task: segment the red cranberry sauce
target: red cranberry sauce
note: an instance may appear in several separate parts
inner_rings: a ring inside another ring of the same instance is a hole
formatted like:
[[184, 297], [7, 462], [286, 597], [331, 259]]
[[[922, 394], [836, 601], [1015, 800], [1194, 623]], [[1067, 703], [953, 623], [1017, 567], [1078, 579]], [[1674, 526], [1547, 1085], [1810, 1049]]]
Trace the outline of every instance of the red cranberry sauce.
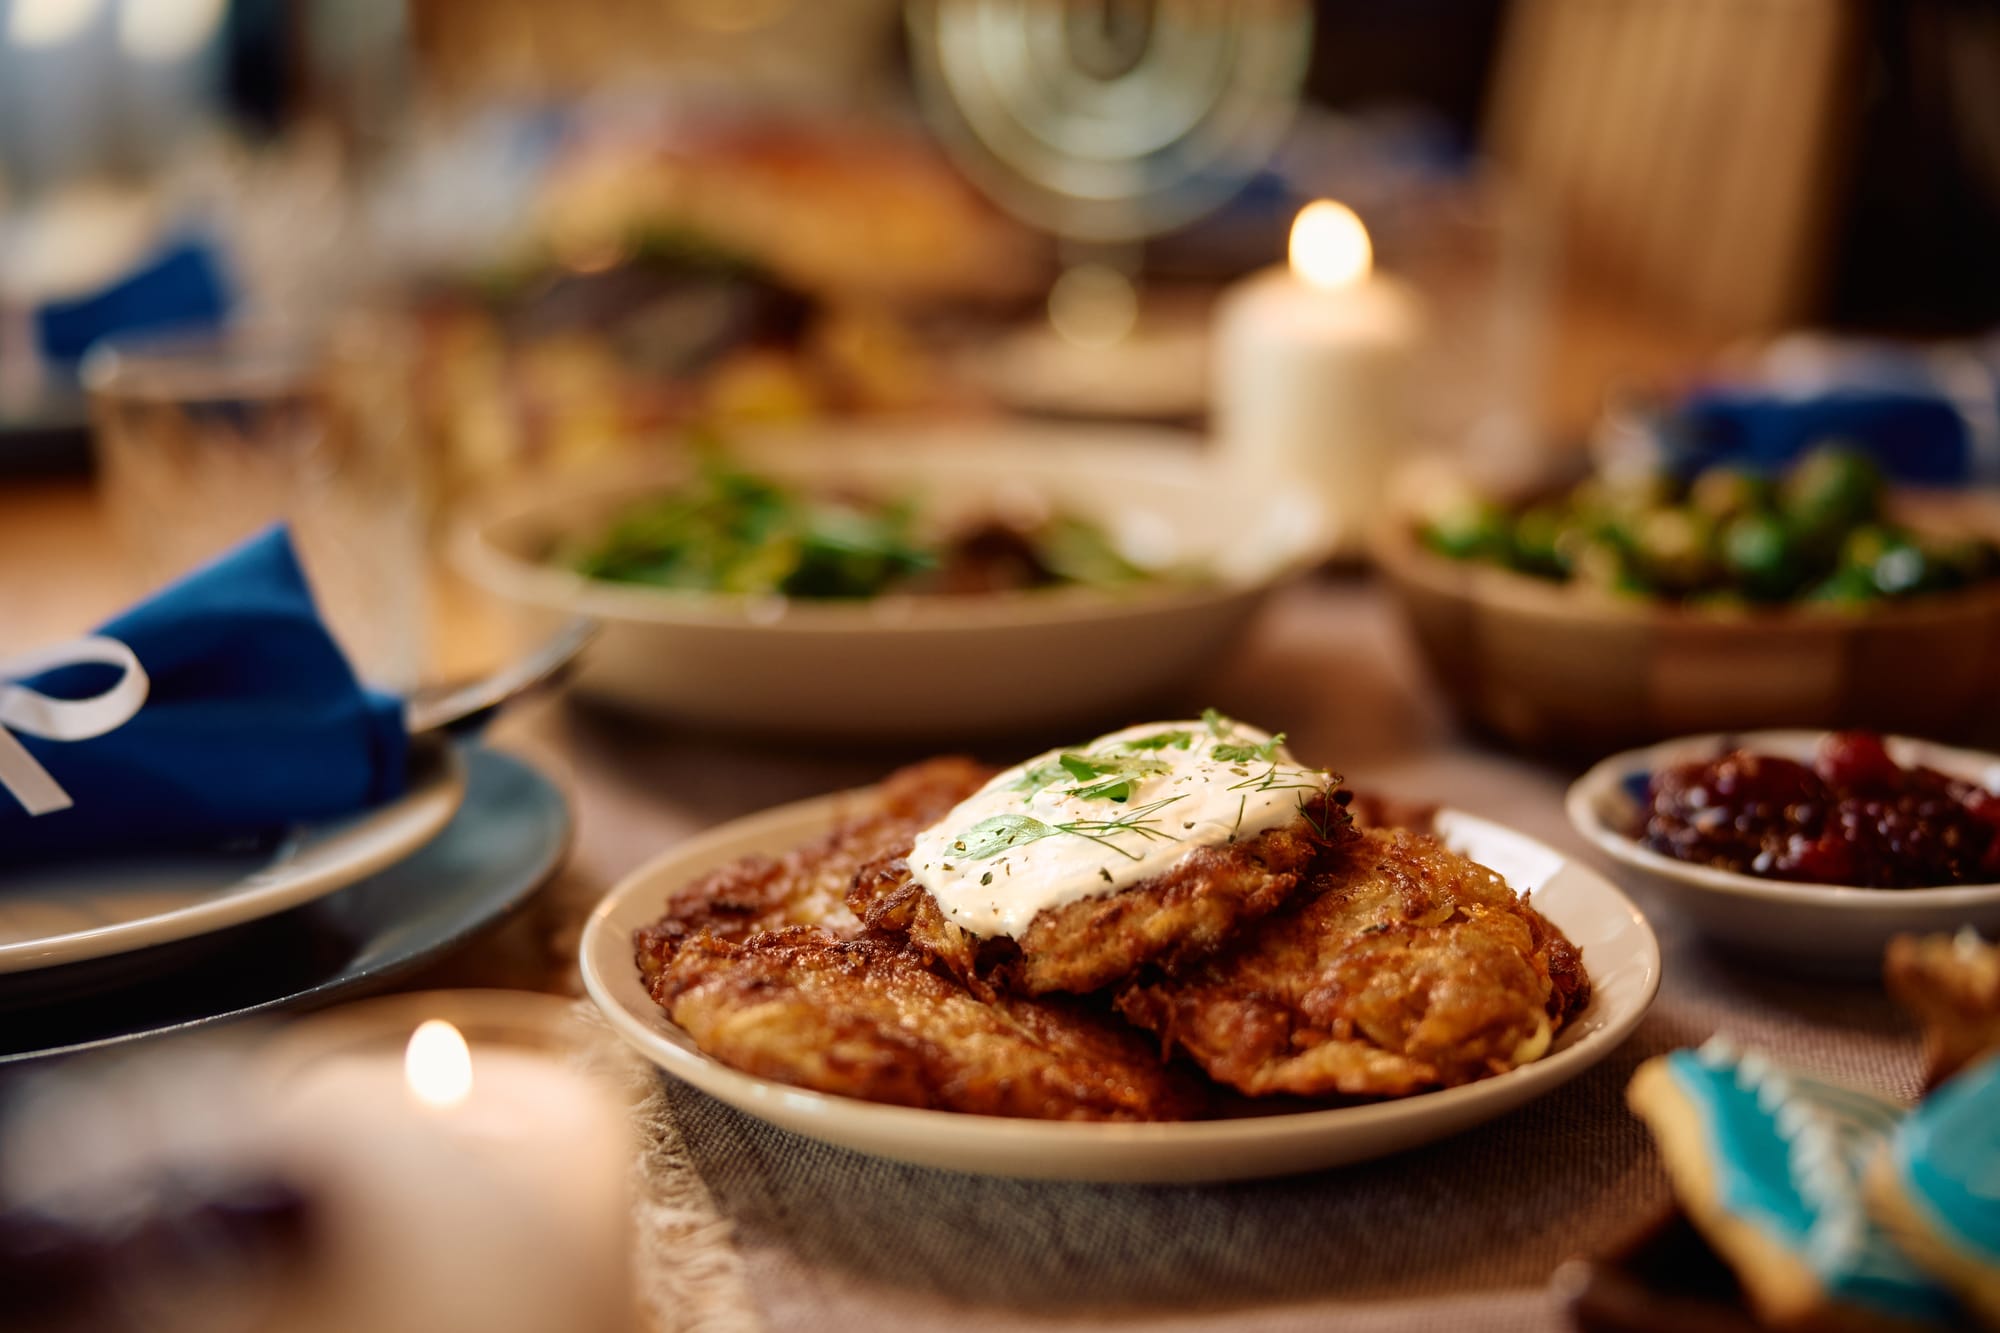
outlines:
[[1776, 879], [1869, 887], [1900, 888], [2000, 882], [2000, 795], [1929, 768], [1897, 766], [1872, 732], [1830, 733], [1821, 743], [1812, 766], [1738, 749], [1713, 760], [1678, 764], [1653, 774], [1637, 839], [1651, 850], [1689, 862]]

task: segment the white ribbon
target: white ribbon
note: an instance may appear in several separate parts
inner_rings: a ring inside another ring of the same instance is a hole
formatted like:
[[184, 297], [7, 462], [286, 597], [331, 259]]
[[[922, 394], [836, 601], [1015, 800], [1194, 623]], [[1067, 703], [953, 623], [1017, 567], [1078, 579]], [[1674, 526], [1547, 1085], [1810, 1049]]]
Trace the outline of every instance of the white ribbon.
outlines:
[[[12, 733], [68, 743], [97, 737], [121, 727], [139, 712], [148, 695], [150, 682], [134, 652], [120, 641], [100, 636], [89, 636], [0, 661], [0, 784], [20, 802], [32, 817], [69, 808], [73, 800]], [[121, 668], [121, 678], [105, 692], [85, 700], [53, 699], [12, 681], [61, 666], [99, 664]]]

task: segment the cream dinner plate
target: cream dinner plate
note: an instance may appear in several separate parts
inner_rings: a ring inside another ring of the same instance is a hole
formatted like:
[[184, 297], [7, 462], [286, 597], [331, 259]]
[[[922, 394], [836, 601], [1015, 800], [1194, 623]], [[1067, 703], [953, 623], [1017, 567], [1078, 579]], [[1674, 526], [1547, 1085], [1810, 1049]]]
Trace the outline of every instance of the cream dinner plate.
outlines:
[[409, 790], [399, 800], [352, 816], [298, 827], [273, 846], [246, 853], [136, 857], [10, 873], [0, 885], [0, 974], [26, 971], [124, 953], [189, 938], [277, 913], [336, 891], [406, 857], [438, 835], [459, 808], [464, 792], [463, 762], [450, 744], [434, 740], [413, 744]]
[[[1969, 924], [1990, 934], [2000, 929], [2000, 884], [1908, 889], [1885, 889], [1779, 881], [1688, 863], [1649, 850], [1628, 834], [1639, 811], [1633, 788], [1662, 766], [1711, 758], [1738, 747], [1809, 763], [1825, 731], [1769, 730], [1686, 737], [1607, 757], [1578, 779], [1568, 792], [1566, 806], [1571, 824], [1651, 893], [1668, 902], [1703, 934], [1722, 943], [1806, 970], [1878, 974], [1888, 942], [1897, 934], [1951, 932]], [[2000, 755], [1952, 748], [1921, 740], [1886, 736], [1888, 754], [1901, 766], [1923, 765], [2000, 792]]]
[[1518, 1107], [1583, 1072], [1622, 1042], [1649, 1008], [1660, 980], [1660, 956], [1654, 935], [1637, 909], [1601, 875], [1518, 833], [1454, 810], [1438, 815], [1438, 832], [1450, 846], [1500, 872], [1516, 889], [1533, 890], [1535, 903], [1580, 949], [1594, 986], [1592, 1002], [1539, 1062], [1475, 1084], [1381, 1103], [1213, 1121], [1143, 1124], [1044, 1122], [887, 1106], [808, 1091], [743, 1074], [708, 1057], [652, 1003], [634, 963], [632, 932], [657, 917], [667, 896], [701, 874], [749, 853], [778, 854], [830, 828], [853, 793], [795, 803], [733, 822], [682, 843], [627, 878], [595, 909], [583, 935], [581, 961], [586, 988], [620, 1035], [668, 1073], [737, 1108], [782, 1128], [847, 1148], [926, 1166], [996, 1175], [1112, 1182], [1203, 1182], [1290, 1174], [1365, 1160], [1445, 1137]]

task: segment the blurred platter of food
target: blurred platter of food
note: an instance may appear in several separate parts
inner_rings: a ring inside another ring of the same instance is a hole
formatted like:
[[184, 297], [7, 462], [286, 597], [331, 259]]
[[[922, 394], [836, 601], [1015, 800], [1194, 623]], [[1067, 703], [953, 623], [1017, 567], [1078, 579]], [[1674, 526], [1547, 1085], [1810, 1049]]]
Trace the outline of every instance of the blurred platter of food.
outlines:
[[1690, 732], [1773, 725], [1960, 732], [1993, 714], [1991, 682], [2000, 666], [2000, 517], [1976, 494], [1890, 488], [1864, 455], [1830, 445], [1811, 451], [1774, 476], [1715, 465], [1685, 477], [1663, 472], [1594, 476], [1564, 491], [1512, 506], [1450, 485], [1432, 488], [1379, 532], [1376, 552], [1436, 678], [1455, 707], [1478, 726], [1533, 749], [1599, 750]]
[[557, 496], [543, 487], [494, 503], [462, 525], [454, 545], [461, 569], [513, 608], [530, 637], [577, 613], [597, 617], [605, 626], [577, 681], [583, 692], [635, 710], [708, 725], [823, 736], [957, 736], [1088, 718], [1131, 708], [1196, 675], [1243, 643], [1255, 613], [1273, 589], [1312, 566], [1324, 551], [1324, 516], [1306, 497], [1224, 470], [1190, 438], [1161, 430], [956, 424], [949, 427], [847, 424], [734, 438], [724, 460], [689, 453], [624, 477], [598, 477]]
[[719, 120], [644, 131], [603, 129], [580, 135], [550, 166], [523, 234], [501, 254], [432, 278], [414, 300], [426, 358], [427, 411], [448, 489], [459, 492], [525, 473], [574, 472], [633, 451], [687, 423], [779, 422], [977, 405], [982, 395], [953, 374], [937, 340], [971, 313], [1008, 312], [1036, 298], [1047, 278], [1044, 243], [990, 208], [929, 148], [891, 132]]

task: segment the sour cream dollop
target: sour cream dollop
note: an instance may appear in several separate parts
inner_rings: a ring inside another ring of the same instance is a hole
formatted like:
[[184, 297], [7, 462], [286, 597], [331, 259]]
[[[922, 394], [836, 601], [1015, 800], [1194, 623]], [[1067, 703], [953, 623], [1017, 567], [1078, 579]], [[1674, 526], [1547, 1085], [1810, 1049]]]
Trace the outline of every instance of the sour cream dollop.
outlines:
[[1156, 875], [1193, 849], [1242, 841], [1298, 818], [1307, 803], [1337, 782], [1327, 771], [1299, 766], [1276, 736], [1212, 713], [1202, 720], [1147, 723], [1098, 737], [1084, 745], [1048, 751], [1001, 773], [916, 838], [909, 860], [914, 878], [932, 894], [947, 918], [978, 937], [1019, 936], [1039, 912], [1084, 898], [1109, 894]]

